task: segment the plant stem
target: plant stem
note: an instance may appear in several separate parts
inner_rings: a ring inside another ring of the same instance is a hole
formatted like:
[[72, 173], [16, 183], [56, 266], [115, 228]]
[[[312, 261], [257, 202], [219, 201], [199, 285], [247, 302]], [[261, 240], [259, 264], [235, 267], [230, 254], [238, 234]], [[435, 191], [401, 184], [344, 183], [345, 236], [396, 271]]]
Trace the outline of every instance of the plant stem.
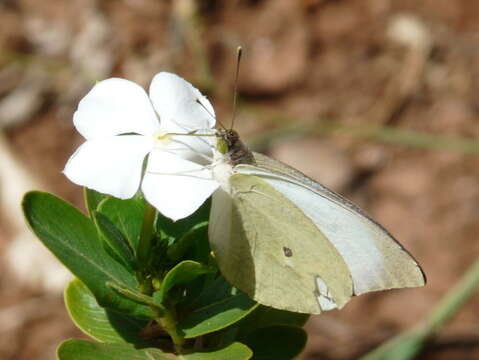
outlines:
[[426, 326], [428, 335], [432, 335], [446, 323], [464, 304], [470, 297], [476, 293], [479, 285], [479, 260], [475, 260], [477, 261], [471, 266], [463, 277], [447, 294], [431, 312], [426, 321]]
[[479, 141], [473, 138], [457, 137], [431, 133], [420, 131], [384, 125], [370, 124], [362, 123], [358, 125], [346, 124], [325, 119], [318, 119], [314, 118], [306, 119], [301, 123], [286, 116], [275, 112], [265, 112], [260, 109], [252, 108], [253, 117], [256, 111], [266, 119], [271, 119], [271, 122], [275, 124], [275, 128], [267, 133], [252, 138], [249, 143], [255, 151], [261, 151], [270, 146], [272, 142], [299, 136], [321, 135], [349, 136], [355, 138], [363, 139], [380, 143], [398, 145], [418, 149], [448, 151], [466, 154], [475, 155], [479, 154]]
[[422, 349], [428, 340], [434, 336], [445, 324], [448, 320], [456, 314], [470, 297], [476, 293], [479, 286], [479, 260], [476, 260], [459, 282], [447, 293], [428, 315], [424, 321], [414, 328], [396, 336], [361, 358], [361, 360], [378, 360], [389, 359], [406, 360], [414, 358]]
[[[153, 228], [156, 215], [156, 210], [152, 205], [145, 201], [145, 205], [143, 222], [137, 253], [138, 261], [140, 265], [140, 271], [137, 275], [144, 281], [144, 271], [148, 264], [151, 247], [151, 242], [153, 235]], [[171, 307], [166, 307], [160, 310], [153, 305], [159, 316], [156, 319], [159, 325], [170, 335], [176, 352], [181, 354], [184, 338], [177, 332], [175, 310]], [[144, 287], [143, 292], [153, 293], [153, 285], [149, 282], [142, 285], [149, 285]], [[159, 287], [159, 283], [155, 285]]]
[[137, 255], [138, 260], [140, 267], [140, 269], [144, 269], [147, 265], [149, 257], [151, 247], [151, 243], [153, 232], [153, 228], [154, 222], [156, 215], [156, 209], [152, 205], [145, 201], [145, 205], [143, 223], [138, 246]]
[[163, 312], [163, 316], [158, 318], [156, 320], [162, 327], [170, 336], [173, 342], [175, 350], [179, 355], [182, 351], [182, 348], [184, 343], [184, 339], [178, 332], [176, 325], [176, 319], [174, 309], [169, 307]]

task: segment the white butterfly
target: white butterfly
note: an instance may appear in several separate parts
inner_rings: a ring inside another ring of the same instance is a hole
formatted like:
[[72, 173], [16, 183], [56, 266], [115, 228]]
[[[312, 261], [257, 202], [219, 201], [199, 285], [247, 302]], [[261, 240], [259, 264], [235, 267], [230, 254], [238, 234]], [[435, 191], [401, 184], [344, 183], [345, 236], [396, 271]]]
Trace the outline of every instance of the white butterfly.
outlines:
[[220, 170], [229, 164], [231, 170], [220, 190], [214, 192], [210, 222], [210, 243], [216, 255], [222, 274], [234, 285], [262, 304], [281, 309], [312, 314], [335, 308], [341, 308], [352, 296], [378, 290], [421, 286], [425, 284], [425, 277], [420, 267], [407, 251], [382, 227], [357, 206], [296, 170], [264, 155], [250, 152], [240, 140], [235, 131], [219, 131], [219, 160], [216, 165]]

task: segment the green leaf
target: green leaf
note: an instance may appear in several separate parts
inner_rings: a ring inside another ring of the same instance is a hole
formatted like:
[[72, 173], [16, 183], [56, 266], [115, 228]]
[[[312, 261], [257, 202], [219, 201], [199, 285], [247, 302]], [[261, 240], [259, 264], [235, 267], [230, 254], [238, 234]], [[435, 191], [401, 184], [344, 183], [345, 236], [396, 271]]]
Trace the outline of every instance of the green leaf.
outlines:
[[310, 316], [309, 314], [298, 313], [275, 309], [262, 305], [260, 305], [252, 312], [242, 320], [238, 324], [241, 334], [246, 334], [256, 329], [278, 325], [283, 325], [299, 327], [303, 327]]
[[293, 359], [301, 353], [306, 345], [307, 335], [303, 329], [298, 327], [278, 325], [266, 328], [262, 328], [252, 332], [240, 340], [252, 350], [254, 355], [252, 359], [257, 360], [289, 360]]
[[105, 199], [109, 198], [109, 195], [106, 195], [85, 187], [83, 192], [85, 204], [87, 211], [91, 218], [91, 216], [93, 211], [97, 210], [99, 203]]
[[101, 202], [99, 206], [98, 211], [105, 215], [111, 220], [127, 239], [132, 249], [136, 252], [142, 227], [143, 221], [144, 209], [145, 205], [143, 200], [139, 198], [134, 198], [126, 200], [122, 200], [111, 197]]
[[308, 314], [297, 313], [274, 309], [263, 305], [259, 305], [252, 312], [236, 323], [213, 335], [210, 339], [210, 344], [214, 344], [218, 345], [228, 343], [238, 339], [242, 339], [250, 333], [259, 329], [279, 325], [284, 325], [298, 327], [303, 327], [310, 315]]
[[191, 254], [189, 253], [185, 254], [192, 259], [201, 263], [214, 265], [217, 270], [218, 267], [215, 260], [213, 260], [211, 253], [211, 249], [209, 243], [208, 229], [208, 225], [206, 222], [204, 227], [197, 227], [193, 233], [191, 234], [196, 240], [192, 249]]
[[252, 354], [251, 350], [245, 345], [238, 343], [233, 343], [221, 349], [198, 352], [188, 354], [176, 355], [170, 353], [166, 353], [157, 348], [148, 348], [138, 349], [129, 344], [108, 343], [97, 343], [85, 340], [72, 339], [66, 341], [60, 345], [57, 351], [58, 360], [155, 360], [217, 360], [221, 359], [236, 360], [246, 360], [251, 358]]
[[174, 287], [174, 286], [183, 285], [193, 280], [199, 276], [213, 271], [212, 269], [202, 264], [190, 260], [186, 260], [178, 264], [169, 271], [163, 280], [161, 287], [159, 291], [155, 292], [154, 297], [158, 302], [163, 303], [166, 296], [170, 289]]
[[100, 307], [90, 290], [78, 279], [73, 279], [66, 288], [64, 293], [65, 303], [70, 316], [78, 328], [91, 337], [102, 342], [117, 342], [144, 343], [145, 341], [139, 337], [142, 330], [147, 325], [147, 321], [141, 320]]
[[256, 308], [258, 304], [243, 293], [238, 293], [200, 308], [196, 308], [179, 321], [178, 328], [183, 334], [185, 338], [191, 338], [196, 337], [223, 329], [239, 321]]
[[200, 262], [206, 263], [208, 260], [210, 249], [208, 239], [208, 222], [201, 222], [184, 234], [168, 248], [167, 254], [169, 259], [173, 261], [179, 261], [183, 258], [188, 258], [196, 260]]
[[178, 358], [185, 360], [246, 360], [251, 358], [253, 354], [251, 350], [246, 346], [238, 342], [234, 342], [223, 348], [215, 350], [206, 350], [202, 352], [197, 352], [183, 355]]
[[135, 277], [120, 264], [110, 257], [102, 246], [96, 229], [93, 223], [79, 211], [71, 205], [51, 194], [39, 192], [29, 192], [25, 196], [22, 204], [26, 219], [34, 233], [55, 256], [67, 267], [71, 270], [73, 274], [85, 283], [95, 296], [101, 306], [110, 308], [136, 316], [149, 318], [153, 317], [153, 313], [148, 307], [125, 298], [106, 286], [107, 281], [114, 282], [126, 288], [136, 289], [139, 285]]
[[201, 308], [213, 303], [235, 295], [238, 293], [238, 290], [231, 286], [222, 276], [219, 276], [207, 283], [201, 292], [192, 302], [183, 305], [189, 309], [194, 309]]
[[57, 350], [57, 356], [59, 360], [168, 360], [179, 359], [175, 355], [166, 353], [159, 349], [155, 348], [136, 349], [133, 345], [122, 343], [98, 343], [85, 340], [71, 339], [61, 344]]
[[93, 211], [91, 215], [107, 246], [114, 254], [116, 259], [117, 259], [123, 264], [132, 272], [137, 268], [135, 255], [127, 240], [122, 233], [106, 216], [99, 212]]

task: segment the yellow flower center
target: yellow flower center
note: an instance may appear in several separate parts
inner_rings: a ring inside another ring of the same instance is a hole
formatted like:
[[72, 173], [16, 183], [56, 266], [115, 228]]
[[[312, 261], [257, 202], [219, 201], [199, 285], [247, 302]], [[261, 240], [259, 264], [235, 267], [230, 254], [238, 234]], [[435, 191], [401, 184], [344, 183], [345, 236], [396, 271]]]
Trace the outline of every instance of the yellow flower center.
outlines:
[[171, 138], [173, 134], [166, 132], [165, 131], [160, 129], [161, 130], [156, 131], [154, 135], [155, 148], [156, 147], [164, 147], [168, 146], [171, 142]]

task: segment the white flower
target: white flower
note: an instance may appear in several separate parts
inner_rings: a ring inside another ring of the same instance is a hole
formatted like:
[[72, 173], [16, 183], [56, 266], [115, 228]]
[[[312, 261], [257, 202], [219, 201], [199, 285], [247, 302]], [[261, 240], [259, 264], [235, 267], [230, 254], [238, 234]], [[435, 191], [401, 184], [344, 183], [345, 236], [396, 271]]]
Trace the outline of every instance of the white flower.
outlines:
[[[184, 134], [192, 131], [207, 132], [215, 125], [214, 111], [209, 101], [195, 88], [185, 80], [173, 74], [162, 72], [155, 76], [150, 86], [150, 96], [138, 85], [125, 79], [113, 78], [98, 82], [80, 102], [77, 110], [74, 115], [74, 124], [76, 128], [86, 140], [69, 159], [63, 173], [74, 183], [123, 199], [132, 198], [141, 186], [145, 199], [166, 216], [175, 220], [183, 218], [194, 212], [213, 191], [210, 182], [212, 174], [203, 167], [205, 155], [211, 157], [211, 149], [214, 138], [193, 136], [176, 136], [167, 134], [176, 133]], [[145, 173], [142, 180], [142, 168], [145, 157], [149, 154]], [[188, 172], [195, 166], [195, 177], [189, 177]]]

